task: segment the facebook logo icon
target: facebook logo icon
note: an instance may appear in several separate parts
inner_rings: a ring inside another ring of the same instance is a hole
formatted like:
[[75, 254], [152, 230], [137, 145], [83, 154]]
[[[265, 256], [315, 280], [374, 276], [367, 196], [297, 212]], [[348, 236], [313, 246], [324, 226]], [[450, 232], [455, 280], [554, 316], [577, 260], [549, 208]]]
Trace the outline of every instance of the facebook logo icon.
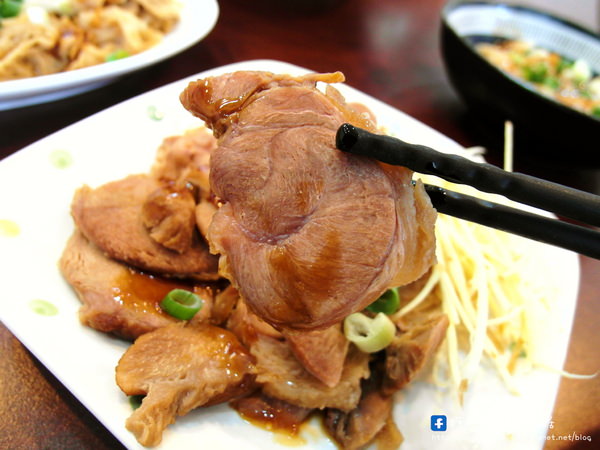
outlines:
[[431, 418], [430, 427], [432, 431], [446, 431], [447, 427], [447, 417], [444, 415], [432, 415]]

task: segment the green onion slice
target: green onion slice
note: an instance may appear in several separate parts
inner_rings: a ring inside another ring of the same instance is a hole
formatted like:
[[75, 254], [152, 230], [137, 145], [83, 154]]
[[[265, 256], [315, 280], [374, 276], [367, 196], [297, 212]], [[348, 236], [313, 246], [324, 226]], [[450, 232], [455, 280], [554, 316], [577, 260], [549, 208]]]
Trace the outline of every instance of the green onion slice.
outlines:
[[523, 69], [524, 78], [529, 81], [539, 83], [543, 83], [548, 75], [548, 67], [543, 63], [539, 63], [529, 66], [524, 66]]
[[161, 302], [160, 305], [162, 309], [175, 318], [183, 320], [189, 320], [203, 307], [203, 301], [199, 296], [187, 290], [181, 289], [174, 289], [169, 292]]
[[8, 18], [17, 16], [20, 12], [22, 4], [22, 0], [0, 0], [0, 18]]
[[383, 313], [378, 313], [373, 319], [361, 313], [355, 313], [348, 316], [344, 321], [344, 333], [347, 339], [354, 343], [361, 351], [368, 353], [378, 352], [388, 346], [392, 341], [396, 332], [396, 327], [389, 317]]
[[381, 312], [389, 315], [393, 314], [398, 310], [400, 303], [400, 299], [398, 291], [398, 288], [391, 288], [385, 292], [375, 301], [366, 308], [369, 312], [377, 313]]
[[125, 58], [130, 56], [129, 52], [127, 50], [123, 49], [119, 49], [111, 53], [106, 56], [105, 61], [108, 62], [114, 61]]

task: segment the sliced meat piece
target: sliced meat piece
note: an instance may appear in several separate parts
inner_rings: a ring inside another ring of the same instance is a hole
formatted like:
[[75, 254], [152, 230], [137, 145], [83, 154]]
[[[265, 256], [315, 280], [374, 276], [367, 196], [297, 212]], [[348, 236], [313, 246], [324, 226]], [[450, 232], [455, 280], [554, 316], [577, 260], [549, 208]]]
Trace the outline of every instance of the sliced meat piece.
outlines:
[[210, 201], [206, 199], [201, 199], [197, 205], [195, 210], [195, 214], [196, 224], [198, 229], [203, 237], [207, 238], [209, 228], [213, 217], [218, 208], [215, 204]]
[[390, 395], [402, 388], [411, 381], [435, 354], [444, 338], [448, 325], [448, 319], [446, 315], [439, 315], [424, 322], [414, 326], [404, 333], [397, 335], [389, 346], [385, 350], [385, 356], [383, 386], [383, 391]]
[[247, 307], [243, 299], [239, 299], [235, 308], [228, 319], [226, 328], [233, 332], [247, 347], [251, 347], [257, 340], [259, 336], [267, 336], [277, 340], [284, 339], [280, 332], [251, 312]]
[[329, 85], [325, 94], [316, 88], [316, 81], [336, 82], [344, 80], [341, 74], [310, 75], [298, 78], [261, 72], [238, 72], [191, 83], [179, 98], [187, 109], [204, 120], [218, 138], [218, 146], [211, 156], [210, 188], [223, 204], [215, 214], [208, 234], [211, 250], [220, 255], [219, 272], [231, 281], [252, 310], [263, 319], [279, 328], [312, 329], [326, 328], [370, 304], [391, 285], [405, 284], [421, 276], [434, 261], [434, 229], [435, 213], [421, 184], [413, 186], [409, 169], [384, 165], [373, 160], [344, 153], [335, 148], [335, 133], [342, 123], [349, 121], [364, 128], [374, 128], [370, 122], [347, 106], [339, 93]]
[[362, 448], [368, 444], [387, 426], [389, 426], [389, 422], [394, 423], [391, 419], [393, 404], [392, 397], [384, 395], [377, 390], [369, 390], [363, 395], [357, 408], [349, 412], [346, 412], [334, 409], [327, 409], [325, 417], [325, 426], [328, 432], [340, 446], [343, 450], [352, 450]]
[[194, 240], [195, 226], [195, 212], [196, 206], [193, 194], [190, 189], [184, 188], [178, 189], [173, 186], [165, 185], [152, 192], [146, 199], [142, 206], [142, 221], [152, 239], [159, 244], [180, 254], [187, 252], [191, 247]]
[[111, 257], [144, 270], [165, 275], [204, 280], [213, 280], [218, 278], [217, 269], [217, 257], [209, 253], [207, 245], [197, 234], [193, 234], [190, 248], [181, 254], [165, 247], [151, 238], [143, 223], [142, 208], [147, 198], [154, 192], [161, 187], [161, 183], [148, 175], [133, 175], [123, 179], [108, 183], [95, 189], [85, 186], [76, 191], [72, 204], [72, 214], [76, 224], [86, 237]]
[[134, 271], [123, 264], [107, 258], [99, 249], [88, 241], [79, 231], [75, 231], [67, 243], [59, 262], [59, 267], [66, 280], [74, 289], [82, 304], [79, 313], [80, 321], [85, 325], [103, 332], [110, 333], [128, 339], [134, 339], [143, 334], [176, 322], [175, 318], [167, 314], [160, 308], [159, 303], [170, 290], [180, 288], [193, 291], [200, 295], [206, 302], [202, 310], [194, 317], [194, 321], [206, 320], [210, 312], [211, 297], [209, 291], [202, 287], [180, 281], [167, 280]]
[[298, 331], [287, 330], [283, 333], [291, 348], [295, 356], [306, 370], [326, 385], [330, 387], [336, 386], [339, 382], [341, 378], [349, 346], [349, 342], [342, 331], [341, 323], [322, 330]]
[[293, 435], [297, 434], [300, 428], [312, 411], [312, 409], [300, 407], [289, 403], [282, 400], [269, 397], [260, 392], [257, 392], [248, 396], [230, 402], [230, 406], [236, 410], [242, 417], [271, 431], [281, 431]]
[[361, 390], [360, 384], [361, 380], [369, 376], [369, 355], [361, 352], [352, 347], [347, 356], [340, 381], [333, 387], [329, 387], [310, 374], [295, 357], [287, 342], [263, 335], [259, 335], [257, 339], [252, 345], [250, 349], [251, 354], [256, 358], [257, 382], [261, 384], [263, 392], [268, 395], [302, 407], [321, 409], [328, 407], [349, 411], [356, 407], [360, 398]]
[[210, 323], [214, 325], [224, 325], [231, 315], [239, 299], [239, 295], [237, 291], [233, 286], [230, 285], [215, 295], [210, 316]]
[[82, 303], [79, 313], [79, 318], [82, 323], [95, 329], [129, 339], [133, 339], [145, 333], [177, 321], [152, 303], [140, 298], [136, 294], [122, 296], [127, 289], [119, 286], [130, 284], [128, 280], [135, 276], [127, 266], [108, 258], [96, 247], [87, 240], [79, 231], [75, 231], [67, 243], [59, 262], [60, 270], [67, 281], [74, 289]]
[[126, 421], [126, 428], [133, 433], [140, 444], [147, 446], [157, 446], [161, 441], [164, 429], [179, 416], [183, 416], [193, 409], [230, 400], [253, 390], [254, 369], [252, 358], [231, 332], [210, 325], [196, 326], [185, 326], [181, 324], [173, 324], [142, 336], [127, 350], [120, 360], [116, 369], [116, 382], [126, 395], [145, 395], [141, 405]]
[[179, 187], [183, 187], [187, 182], [199, 187], [204, 195], [208, 195], [210, 191], [209, 180], [209, 165], [211, 152], [216, 146], [216, 140], [204, 126], [195, 129], [189, 130], [182, 135], [174, 136], [166, 138], [158, 149], [155, 162], [150, 174], [157, 179], [174, 182]]

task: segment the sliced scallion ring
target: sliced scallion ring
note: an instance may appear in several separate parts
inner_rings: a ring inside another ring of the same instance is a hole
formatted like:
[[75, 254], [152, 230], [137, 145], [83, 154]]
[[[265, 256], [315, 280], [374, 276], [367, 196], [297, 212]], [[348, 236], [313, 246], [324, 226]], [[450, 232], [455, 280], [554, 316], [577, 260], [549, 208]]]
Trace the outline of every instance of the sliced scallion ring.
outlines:
[[163, 310], [175, 318], [183, 320], [189, 320], [203, 307], [203, 301], [199, 296], [185, 289], [172, 289], [161, 302], [160, 305]]
[[383, 313], [378, 313], [373, 319], [361, 313], [355, 313], [348, 316], [344, 321], [344, 333], [347, 339], [354, 343], [362, 351], [368, 353], [373, 353], [381, 350], [388, 346], [392, 341], [396, 333], [396, 329], [395, 325], [387, 315]]
[[366, 309], [371, 312], [376, 313], [382, 312], [388, 315], [394, 314], [398, 310], [400, 303], [400, 299], [398, 291], [398, 288], [391, 288], [385, 292], [375, 301], [369, 305]]
[[131, 56], [129, 52], [127, 50], [123, 49], [118, 49], [111, 53], [106, 56], [105, 59], [106, 62], [110, 62], [126, 58], [127, 57]]
[[0, 18], [9, 18], [18, 16], [20, 12], [22, 5], [22, 0], [0, 0]]

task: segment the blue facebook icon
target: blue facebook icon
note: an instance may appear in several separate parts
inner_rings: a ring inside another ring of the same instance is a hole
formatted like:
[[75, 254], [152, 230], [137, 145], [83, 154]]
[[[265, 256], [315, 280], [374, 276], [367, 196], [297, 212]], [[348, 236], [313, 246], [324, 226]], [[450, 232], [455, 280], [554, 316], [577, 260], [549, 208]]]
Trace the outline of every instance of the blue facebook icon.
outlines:
[[446, 431], [447, 427], [447, 417], [444, 415], [432, 415], [431, 418], [430, 426], [432, 431]]

